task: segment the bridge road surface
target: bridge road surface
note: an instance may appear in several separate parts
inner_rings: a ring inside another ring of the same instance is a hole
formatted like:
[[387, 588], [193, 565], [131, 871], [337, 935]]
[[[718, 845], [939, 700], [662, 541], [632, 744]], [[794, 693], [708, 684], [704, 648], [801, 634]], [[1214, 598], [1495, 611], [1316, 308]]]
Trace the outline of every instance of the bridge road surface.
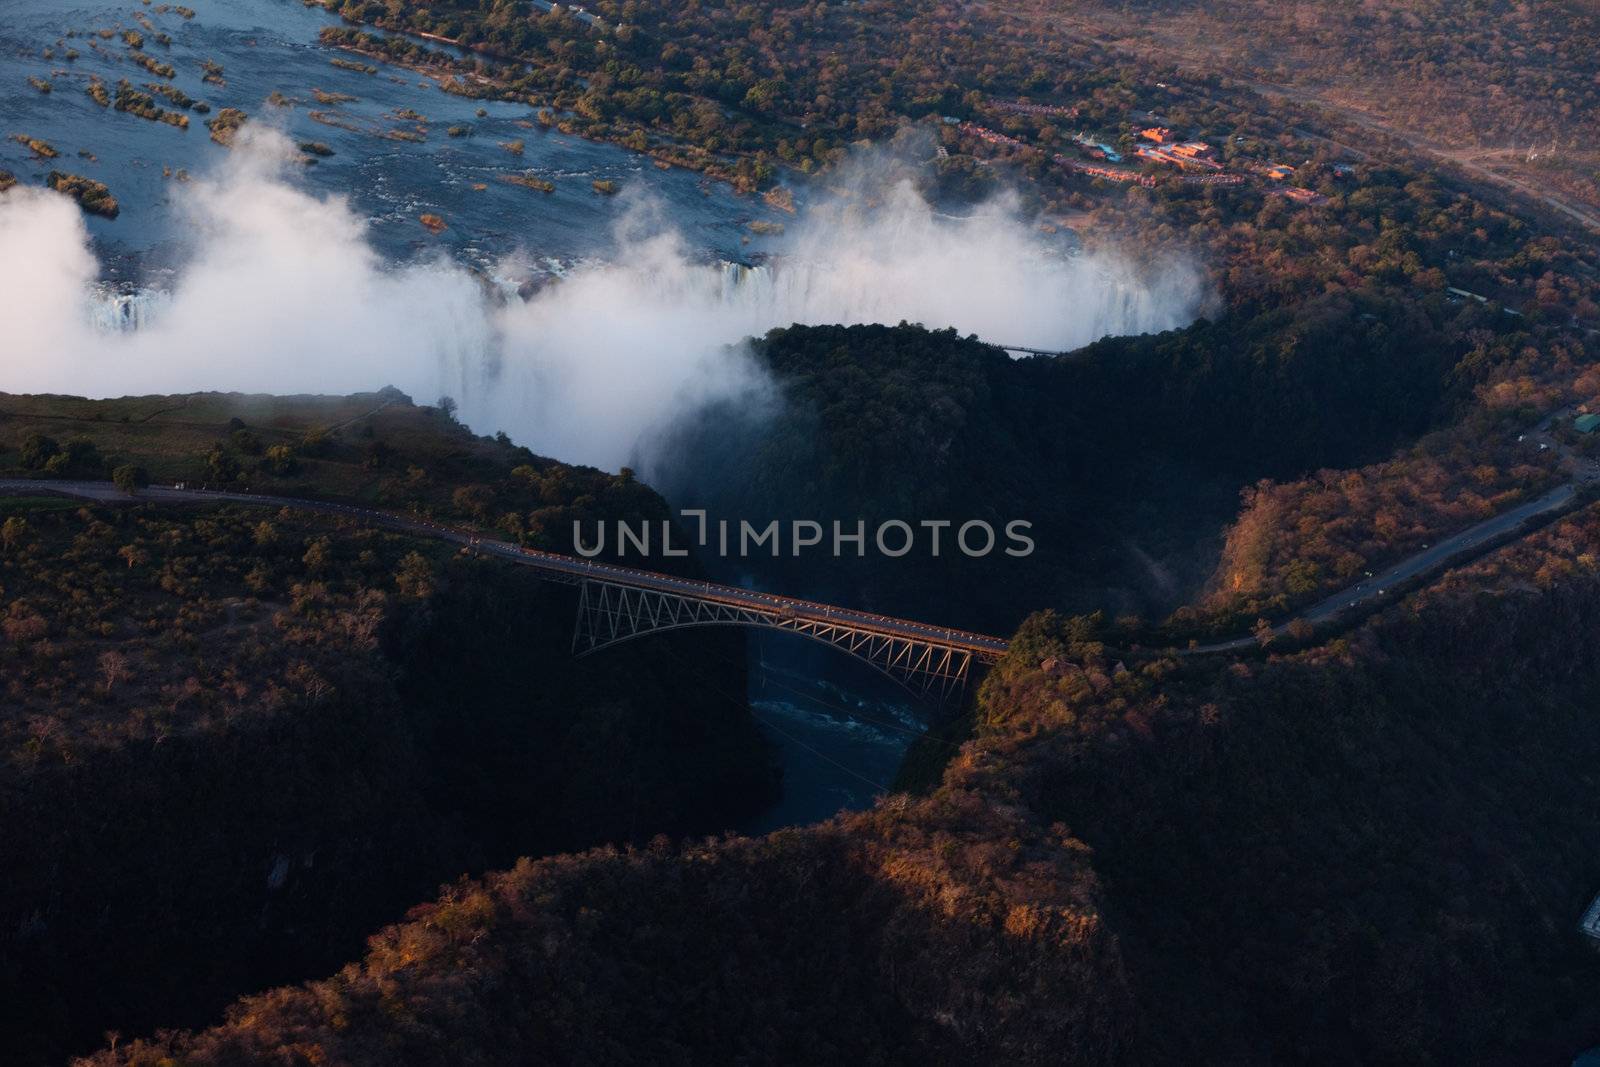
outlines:
[[443, 524], [349, 504], [242, 492], [151, 486], [129, 495], [110, 482], [0, 479], [0, 495], [18, 496], [52, 493], [107, 503], [237, 503], [269, 507], [281, 507], [358, 519], [373, 525], [450, 542], [574, 581], [592, 579], [765, 612], [787, 612], [801, 618], [912, 639], [971, 653], [982, 662], [993, 662], [1006, 652], [1009, 643], [1004, 639], [807, 601], [526, 548]]

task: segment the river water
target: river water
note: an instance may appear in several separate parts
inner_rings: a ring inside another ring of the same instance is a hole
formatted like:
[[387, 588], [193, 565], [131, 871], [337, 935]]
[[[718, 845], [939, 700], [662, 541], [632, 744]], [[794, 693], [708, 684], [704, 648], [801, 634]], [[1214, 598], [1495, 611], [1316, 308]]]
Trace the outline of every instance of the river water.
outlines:
[[[335, 152], [307, 169], [304, 181], [316, 191], [346, 195], [370, 224], [370, 240], [384, 255], [398, 260], [441, 247], [463, 262], [488, 270], [507, 254], [525, 249], [547, 263], [566, 264], [606, 251], [626, 201], [595, 194], [592, 181], [645, 184], [690, 243], [714, 258], [737, 260], [761, 248], [745, 224], [774, 214], [766, 205], [682, 169], [663, 173], [644, 155], [538, 128], [529, 105], [472, 100], [447, 94], [419, 73], [384, 64], [372, 75], [333, 66], [335, 57], [370, 62], [318, 44], [318, 31], [340, 20], [296, 0], [190, 0], [193, 20], [136, 3], [6, 0], [0, 20], [0, 132], [0, 167], [35, 185], [53, 168], [103, 180], [123, 205], [120, 218], [88, 222], [111, 276], [128, 280], [140, 267], [179, 255], [170, 205], [182, 184], [164, 172], [205, 175], [220, 165], [229, 151], [212, 141], [202, 123], [223, 107], [235, 107], [301, 141], [321, 142]], [[130, 61], [123, 38], [96, 36], [104, 28], [142, 33], [145, 53], [177, 70], [169, 84], [212, 106], [211, 116], [192, 114], [188, 130], [99, 107], [84, 90], [96, 75], [113, 94], [120, 79], [142, 86], [163, 81]], [[500, 175], [525, 171], [556, 184], [550, 195], [504, 182]], [[58, 160], [38, 161], [12, 134], [43, 138], [60, 152]], [[417, 221], [422, 213], [438, 214], [450, 228], [433, 237]], [[221, 63], [225, 85], [204, 82], [201, 62]], [[173, 40], [163, 48], [134, 17], [137, 11]], [[54, 90], [46, 96], [27, 85], [27, 76], [49, 80]], [[319, 104], [312, 90], [354, 98]], [[421, 142], [386, 139], [395, 132], [423, 134]], [[286, 107], [266, 102], [275, 91], [295, 103]], [[449, 137], [451, 126], [470, 126], [470, 136]], [[500, 146], [524, 141], [520, 158]], [[427, 122], [397, 117], [402, 109], [419, 113]]]
[[[447, 94], [417, 73], [382, 63], [375, 75], [339, 68], [329, 60], [351, 56], [319, 45], [318, 30], [339, 20], [295, 0], [187, 0], [196, 18], [133, 3], [6, 0], [0, 24], [0, 168], [35, 186], [54, 168], [105, 181], [122, 206], [119, 218], [87, 220], [108, 283], [122, 291], [103, 300], [93, 312], [104, 329], [136, 329], [159, 317], [167, 302], [161, 276], [185, 260], [188, 235], [174, 202], [184, 194], [179, 172], [202, 178], [225, 164], [229, 150], [211, 141], [198, 113], [187, 130], [98, 106], [84, 90], [95, 76], [113, 93], [122, 78], [139, 87], [161, 80], [132, 63], [122, 37], [100, 38], [100, 29], [140, 32], [146, 53], [177, 69], [171, 84], [213, 108], [237, 107], [299, 141], [318, 141], [334, 150], [300, 177], [313, 192], [346, 196], [368, 225], [367, 239], [388, 261], [401, 262], [440, 252], [491, 275], [513, 253], [538, 270], [556, 271], [608, 253], [630, 200], [596, 195], [593, 180], [647, 187], [651, 200], [700, 259], [737, 263], [763, 252], [763, 239], [747, 229], [752, 218], [783, 219], [762, 202], [683, 170], [662, 171], [641, 154], [537, 128], [528, 105], [475, 101]], [[870, 802], [890, 781], [918, 721], [904, 702], [852, 694], [816, 677], [827, 668], [808, 659], [808, 675], [787, 666], [757, 667], [752, 694], [756, 713], [780, 753], [786, 775], [783, 800], [746, 829], [759, 830], [811, 821]], [[551, 195], [505, 183], [499, 175], [525, 171], [556, 184]], [[37, 160], [12, 134], [44, 139], [61, 154], [56, 160]], [[449, 228], [434, 236], [418, 223], [424, 212], [442, 216]], [[201, 66], [206, 59], [222, 65], [224, 85], [206, 83]], [[173, 39], [167, 48], [134, 17], [137, 11]], [[54, 90], [46, 96], [27, 85], [28, 76], [49, 80]], [[422, 141], [388, 139], [388, 131], [421, 132]], [[313, 90], [353, 98], [319, 104]], [[275, 91], [296, 102], [287, 108], [266, 102]], [[520, 158], [501, 146], [511, 140], [525, 142]], [[471, 136], [448, 137], [450, 126], [470, 126]], [[403, 108], [427, 119], [398, 117]]]
[[739, 829], [760, 833], [786, 826], [807, 824], [829, 817], [841, 809], [858, 809], [891, 790], [910, 742], [924, 731], [923, 709], [912, 706], [905, 691], [867, 667], [804, 640], [787, 635], [763, 634], [753, 640], [750, 661], [752, 712], [782, 756], [784, 789], [778, 804]]

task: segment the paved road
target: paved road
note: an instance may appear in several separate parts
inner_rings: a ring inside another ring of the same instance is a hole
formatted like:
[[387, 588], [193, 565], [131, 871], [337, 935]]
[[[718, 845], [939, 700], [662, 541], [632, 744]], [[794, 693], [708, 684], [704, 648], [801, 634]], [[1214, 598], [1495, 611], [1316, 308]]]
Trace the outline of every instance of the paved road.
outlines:
[[[1552, 490], [1530, 502], [1477, 524], [1441, 541], [1377, 574], [1329, 596], [1291, 619], [1272, 628], [1273, 636], [1284, 636], [1297, 621], [1314, 626], [1331, 621], [1340, 615], [1385, 599], [1399, 599], [1395, 588], [1418, 577], [1446, 569], [1451, 562], [1473, 555], [1486, 544], [1515, 531], [1521, 524], [1535, 517], [1563, 509], [1577, 496], [1577, 486], [1569, 483]], [[1198, 645], [1181, 651], [1184, 655], [1238, 650], [1255, 646], [1259, 643], [1253, 635], [1220, 642]]]
[[[151, 486], [130, 497], [107, 481], [0, 480], [0, 496], [49, 491], [105, 503], [156, 502], [180, 504], [230, 502], [272, 507], [285, 507], [357, 519], [375, 526], [452, 542], [521, 565], [533, 567], [563, 581], [600, 580], [766, 612], [771, 612], [919, 640], [972, 653], [984, 662], [992, 662], [1007, 651], [1008, 642], [1000, 638], [723, 585], [530, 549], [443, 524], [349, 504], [230, 491]], [[1568, 508], [1584, 485], [1600, 484], [1600, 462], [1577, 455], [1550, 434], [1552, 424], [1573, 414], [1569, 407], [1550, 414], [1518, 439], [1527, 449], [1556, 450], [1571, 480], [1531, 501], [1451, 535], [1382, 571], [1328, 597], [1272, 628], [1273, 636], [1284, 636], [1297, 621], [1315, 626], [1396, 596], [1394, 588], [1479, 553], [1485, 545], [1515, 532], [1524, 522]], [[1255, 647], [1259, 641], [1252, 635], [1184, 648], [1179, 655], [1218, 653]]]
[[449, 542], [542, 571], [568, 583], [593, 579], [761, 611], [829, 623], [916, 640], [971, 653], [984, 662], [992, 662], [1005, 652], [1009, 643], [1003, 639], [809, 601], [761, 593], [732, 586], [684, 578], [523, 547], [452, 526], [355, 505], [262, 494], [159, 486], [151, 486], [129, 496], [110, 482], [0, 479], [0, 495], [19, 496], [45, 491], [106, 503], [236, 503], [277, 508], [283, 507], [356, 519], [377, 526]]
[[[1556, 513], [1570, 505], [1582, 486], [1600, 484], [1600, 462], [1577, 454], [1549, 433], [1554, 423], [1575, 414], [1571, 407], [1550, 413], [1517, 440], [1530, 450], [1555, 450], [1571, 480], [1529, 502], [1454, 534], [1381, 572], [1332, 595], [1272, 628], [1273, 636], [1284, 636], [1297, 621], [1315, 626], [1381, 600], [1396, 598], [1395, 587], [1428, 574], [1447, 569], [1451, 563], [1474, 555], [1487, 544], [1514, 532], [1524, 523], [1539, 516]], [[1200, 654], [1240, 650], [1258, 645], [1256, 637], [1250, 636], [1198, 645], [1182, 650], [1180, 654]]]

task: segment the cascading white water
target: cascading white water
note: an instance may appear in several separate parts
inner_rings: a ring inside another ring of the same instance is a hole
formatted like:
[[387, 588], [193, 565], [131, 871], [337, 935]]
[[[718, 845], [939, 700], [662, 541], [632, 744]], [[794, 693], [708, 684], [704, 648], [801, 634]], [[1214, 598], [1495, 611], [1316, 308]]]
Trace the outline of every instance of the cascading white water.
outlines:
[[88, 299], [86, 313], [89, 323], [98, 331], [109, 333], [123, 333], [141, 330], [153, 325], [171, 305], [171, 294], [161, 289], [142, 289], [131, 292], [119, 292], [101, 287], [92, 291]]
[[[904, 312], [917, 301], [838, 279], [830, 264], [783, 257], [770, 263], [754, 265], [725, 260], [701, 269], [716, 276], [717, 302], [732, 321], [749, 323], [754, 330], [793, 323], [846, 323], [896, 321], [913, 316]], [[1134, 284], [1105, 270], [1067, 257], [1040, 263], [1041, 285], [1069, 285], [1083, 294], [1073, 303], [1068, 329], [1036, 334], [1021, 320], [1009, 332], [979, 335], [991, 342], [1065, 351], [1107, 335], [1154, 332], [1182, 324], [1185, 316], [1175, 312], [1170, 300], [1156, 298], [1150, 286]], [[172, 307], [172, 293], [152, 287], [125, 293], [98, 287], [90, 296], [87, 313], [90, 324], [103, 332], [124, 333], [150, 328]], [[521, 276], [495, 273], [488, 284], [498, 299], [508, 304], [525, 302], [520, 294], [532, 291], [531, 301], [568, 271], [540, 273], [535, 286]], [[1086, 275], [1095, 279], [1091, 285], [1079, 285]], [[924, 324], [936, 327], [944, 324], [937, 318]]]
[[[1013, 256], [1001, 294], [929, 275], [925, 265], [865, 256], [834, 261], [785, 256], [756, 266], [733, 262], [693, 264], [670, 239], [638, 246], [624, 263], [589, 263], [525, 281], [525, 272], [508, 267], [479, 283], [448, 267], [394, 272], [392, 283], [372, 285], [363, 342], [379, 327], [406, 341], [377, 363], [363, 382], [285, 371], [267, 386], [275, 391], [338, 390], [393, 384], [425, 401], [442, 394], [457, 398], [463, 419], [480, 431], [503, 429], [542, 453], [612, 469], [638, 458], [638, 442], [682, 411], [709, 399], [760, 394], [765, 377], [743, 354], [727, 346], [787, 325], [919, 322], [936, 329], [951, 326], [994, 343], [1065, 352], [1108, 335], [1153, 332], [1184, 324], [1196, 303], [1193, 276], [1139, 283], [1089, 259], [1039, 255], [1024, 263]], [[117, 294], [101, 290], [92, 302], [90, 319], [99, 330], [147, 340], [149, 351], [193, 347], [184, 336], [194, 302], [157, 289]], [[205, 384], [261, 389], [260, 378], [235, 375]], [[344, 371], [359, 371], [347, 347]]]
[[1199, 294], [1199, 282], [1188, 272], [1138, 283], [1095, 262], [1066, 256], [1041, 255], [1014, 265], [1010, 301], [994, 303], [977, 277], [966, 299], [960, 289], [922, 283], [916, 273], [898, 271], [896, 264], [840, 263], [787, 257], [759, 266], [726, 261], [719, 266], [721, 303], [741, 318], [770, 327], [790, 324], [859, 323], [913, 321], [934, 328], [953, 326], [994, 344], [1017, 345], [1050, 351], [1069, 351], [1106, 336], [1158, 332], [1188, 323]]
[[[550, 270], [537, 260], [496, 264], [487, 279], [447, 260], [389, 263], [369, 243], [364, 224], [343, 199], [313, 197], [282, 177], [294, 146], [264, 129], [239, 144], [220, 180], [187, 185], [183, 200], [199, 240], [167, 290], [124, 293], [96, 286], [99, 269], [77, 206], [54, 193], [18, 188], [0, 196], [1, 389], [102, 394], [216, 389], [283, 393], [360, 391], [392, 384], [423, 401], [453, 395], [463, 419], [479, 433], [501, 430], [545, 455], [614, 469], [635, 459], [641, 436], [710, 401], [756, 399], [768, 380], [737, 342], [791, 324], [919, 323], [1010, 345], [1067, 351], [1109, 334], [1145, 333], [1183, 325], [1203, 306], [1204, 276], [1177, 256], [1165, 272], [1134, 271], [1105, 252], [1071, 256], [1003, 201], [956, 220], [938, 216], [905, 182], [837, 207], [813, 206], [791, 228], [778, 255], [761, 266], [703, 262], [660, 213], [640, 212], [652, 226], [620, 226], [613, 256]], [[537, 286], [513, 283], [530, 276], [555, 279]]]

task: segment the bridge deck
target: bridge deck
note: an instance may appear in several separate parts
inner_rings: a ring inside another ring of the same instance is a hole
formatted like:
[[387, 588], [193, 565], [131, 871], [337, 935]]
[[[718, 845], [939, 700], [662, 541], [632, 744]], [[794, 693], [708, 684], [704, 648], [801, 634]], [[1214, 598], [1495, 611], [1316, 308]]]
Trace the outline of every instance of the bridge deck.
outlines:
[[995, 345], [1006, 352], [1048, 356], [1065, 356], [1071, 354], [1071, 350], [1048, 350], [1032, 347], [1012, 345]]
[[359, 519], [375, 525], [450, 541], [517, 564], [533, 567], [559, 579], [574, 583], [597, 580], [765, 612], [772, 612], [906, 638], [968, 652], [982, 662], [992, 663], [1007, 651], [1008, 642], [1000, 638], [821, 603], [523, 547], [445, 524], [350, 504], [244, 492], [152, 486], [131, 497], [107, 482], [28, 480], [0, 480], [0, 495], [48, 491], [105, 502], [151, 501], [173, 503], [233, 502], [261, 506], [286, 507]]

